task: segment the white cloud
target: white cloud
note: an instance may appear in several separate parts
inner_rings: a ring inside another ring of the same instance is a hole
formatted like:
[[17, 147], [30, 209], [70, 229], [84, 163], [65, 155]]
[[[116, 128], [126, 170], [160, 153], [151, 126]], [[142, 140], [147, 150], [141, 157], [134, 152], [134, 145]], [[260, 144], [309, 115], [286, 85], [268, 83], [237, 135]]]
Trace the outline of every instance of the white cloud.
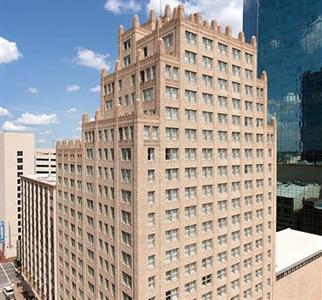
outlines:
[[[233, 31], [235, 34], [241, 31], [242, 25], [242, 12], [243, 0], [197, 0], [199, 1], [191, 0], [169, 0], [167, 1], [162, 1], [162, 15], [164, 12], [164, 8], [165, 4], [169, 4], [172, 9], [179, 4], [183, 4], [185, 9], [185, 13], [189, 14], [193, 12], [199, 12], [206, 19], [216, 19], [219, 25], [221, 25], [223, 29], [227, 25], [232, 26]], [[150, 9], [154, 9], [158, 14], [160, 10], [160, 0], [150, 0], [147, 4], [147, 11], [149, 12]]]
[[90, 89], [91, 92], [100, 92], [100, 85], [97, 85], [91, 88]]
[[5, 131], [25, 131], [29, 129], [29, 128], [25, 127], [27, 126], [16, 125], [13, 123], [9, 121], [7, 121], [3, 124], [2, 129]]
[[48, 130], [49, 131], [40, 131], [39, 134], [42, 135], [50, 135], [52, 132]]
[[36, 94], [40, 91], [35, 87], [29, 87], [28, 90], [29, 93], [34, 94]]
[[82, 127], [80, 126], [79, 125], [76, 129], [76, 131], [82, 131]]
[[58, 123], [58, 119], [56, 115], [57, 114], [42, 114], [36, 115], [28, 113], [23, 113], [16, 121], [17, 124], [30, 125], [41, 125], [56, 124]]
[[38, 144], [42, 144], [42, 145], [47, 143], [47, 140], [42, 138], [38, 139], [37, 142]]
[[141, 8], [141, 7], [140, 3], [134, 0], [107, 0], [104, 6], [105, 10], [113, 12], [115, 14], [130, 13], [134, 13], [138, 12]]
[[0, 64], [3, 63], [9, 63], [18, 60], [22, 55], [19, 51], [15, 42], [11, 42], [8, 40], [0, 36]]
[[73, 107], [67, 110], [68, 115], [69, 114], [73, 114], [77, 112], [77, 109]]
[[106, 61], [109, 56], [108, 54], [100, 54], [88, 49], [82, 48], [78, 48], [77, 50], [77, 54], [73, 59], [74, 62], [82, 66], [84, 66], [100, 70], [105, 67], [108, 71], [110, 67], [110, 66], [108, 62]]
[[8, 110], [9, 109], [4, 108], [0, 106], [0, 117], [10, 116], [10, 114]]
[[71, 92], [75, 92], [79, 90], [80, 88], [80, 86], [75, 84], [71, 85], [66, 86], [66, 91]]

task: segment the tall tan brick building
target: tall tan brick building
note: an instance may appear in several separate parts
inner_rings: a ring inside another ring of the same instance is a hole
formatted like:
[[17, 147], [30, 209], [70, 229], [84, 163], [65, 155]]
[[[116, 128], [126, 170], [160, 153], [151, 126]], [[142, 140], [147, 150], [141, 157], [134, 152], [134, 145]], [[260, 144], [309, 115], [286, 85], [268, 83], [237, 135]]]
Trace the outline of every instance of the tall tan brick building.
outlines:
[[119, 59], [112, 74], [102, 69], [101, 78], [101, 103], [93, 121], [84, 113], [82, 127], [82, 140], [57, 142], [58, 286], [59, 299], [93, 299], [150, 300], [199, 299], [203, 300], [222, 299], [273, 299], [275, 224], [275, 124], [267, 121], [267, 85], [265, 72], [257, 79], [257, 65], [256, 42], [253, 37], [251, 44], [245, 44], [243, 32], [235, 39], [229, 26], [223, 33], [216, 21], [204, 22], [198, 13], [185, 17], [182, 5], [172, 11], [167, 5], [164, 16], [158, 19], [152, 11], [146, 24], [141, 24], [137, 16], [133, 17], [133, 27], [127, 31], [121, 26], [119, 31], [118, 50]]

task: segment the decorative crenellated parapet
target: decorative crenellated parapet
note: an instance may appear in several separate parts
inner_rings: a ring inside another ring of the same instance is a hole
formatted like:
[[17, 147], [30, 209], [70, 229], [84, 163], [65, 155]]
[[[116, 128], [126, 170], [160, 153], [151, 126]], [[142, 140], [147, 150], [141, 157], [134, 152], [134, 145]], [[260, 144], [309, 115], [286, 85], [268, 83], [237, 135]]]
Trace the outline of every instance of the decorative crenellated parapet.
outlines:
[[171, 16], [171, 9], [169, 4], [168, 3], [165, 7], [164, 13], [165, 21], [168, 22], [170, 20]]
[[140, 20], [138, 15], [134, 15], [133, 17], [132, 24], [133, 28], [136, 29], [140, 28]]
[[150, 12], [149, 19], [150, 25], [150, 29], [152, 32], [155, 28], [156, 24], [156, 14], [155, 10], [151, 9]]
[[217, 22], [214, 18], [212, 21], [211, 19], [210, 29], [216, 31], [217, 31]]
[[195, 19], [194, 17], [194, 22], [197, 24], [202, 24], [202, 18], [200, 13], [194, 13]]
[[100, 73], [101, 77], [101, 81], [103, 81], [104, 77], [108, 76], [108, 72], [106, 68], [102, 68], [101, 71], [101, 75]]
[[225, 31], [225, 35], [229, 37], [232, 37], [232, 30], [231, 26], [226, 26]]
[[190, 14], [189, 15], [188, 20], [192, 22], [195, 22], [195, 15], [196, 14], [192, 13]]
[[184, 18], [184, 7], [182, 4], [178, 6], [177, 13], [177, 18], [181, 20], [185, 19]]
[[220, 33], [224, 33], [222, 31], [222, 27], [219, 25], [217, 25], [217, 32]]
[[95, 115], [95, 122], [97, 122], [103, 119], [103, 114], [100, 110], [96, 110]]
[[89, 118], [88, 113], [84, 112], [86, 113], [83, 113], [82, 118], [82, 124], [89, 122]]
[[177, 18], [178, 8], [176, 7], [174, 7], [173, 11], [172, 18], [175, 19]]
[[208, 20], [204, 20], [203, 22], [203, 26], [206, 28], [210, 28], [209, 21]]
[[255, 36], [254, 35], [251, 37], [251, 41], [250, 44], [254, 47], [256, 48], [257, 46], [257, 41]]
[[239, 32], [238, 36], [238, 40], [243, 43], [245, 42], [245, 37], [244, 32]]

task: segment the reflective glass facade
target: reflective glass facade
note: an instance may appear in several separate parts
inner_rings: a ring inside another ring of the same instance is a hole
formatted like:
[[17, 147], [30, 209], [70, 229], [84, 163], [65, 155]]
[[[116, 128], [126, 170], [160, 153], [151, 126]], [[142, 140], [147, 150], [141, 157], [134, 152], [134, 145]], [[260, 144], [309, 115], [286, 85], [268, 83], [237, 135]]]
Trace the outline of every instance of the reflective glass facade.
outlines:
[[[278, 149], [279, 157], [282, 158], [286, 155], [297, 156], [302, 155], [302, 158], [311, 161], [322, 160], [322, 117], [321, 112], [322, 100], [320, 94], [322, 58], [322, 0], [244, 0], [244, 8], [243, 24], [246, 38], [257, 33], [258, 45], [258, 71], [266, 70], [268, 77], [268, 90], [269, 112], [277, 117], [278, 125]], [[254, 10], [258, 12], [253, 14]]]

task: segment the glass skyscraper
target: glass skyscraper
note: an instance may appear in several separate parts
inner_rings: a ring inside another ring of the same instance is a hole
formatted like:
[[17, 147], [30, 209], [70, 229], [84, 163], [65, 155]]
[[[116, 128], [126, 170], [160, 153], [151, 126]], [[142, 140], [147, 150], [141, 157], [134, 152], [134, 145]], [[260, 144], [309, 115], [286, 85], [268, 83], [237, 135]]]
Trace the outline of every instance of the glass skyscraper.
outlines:
[[301, 155], [303, 159], [310, 161], [322, 160], [322, 102], [321, 83], [322, 51], [322, 0], [244, 0], [243, 27], [247, 40], [253, 35], [257, 36], [258, 43], [258, 71], [266, 70], [268, 77], [268, 101], [270, 114], [277, 117], [278, 131], [278, 153], [280, 158], [290, 155], [295, 156]]

